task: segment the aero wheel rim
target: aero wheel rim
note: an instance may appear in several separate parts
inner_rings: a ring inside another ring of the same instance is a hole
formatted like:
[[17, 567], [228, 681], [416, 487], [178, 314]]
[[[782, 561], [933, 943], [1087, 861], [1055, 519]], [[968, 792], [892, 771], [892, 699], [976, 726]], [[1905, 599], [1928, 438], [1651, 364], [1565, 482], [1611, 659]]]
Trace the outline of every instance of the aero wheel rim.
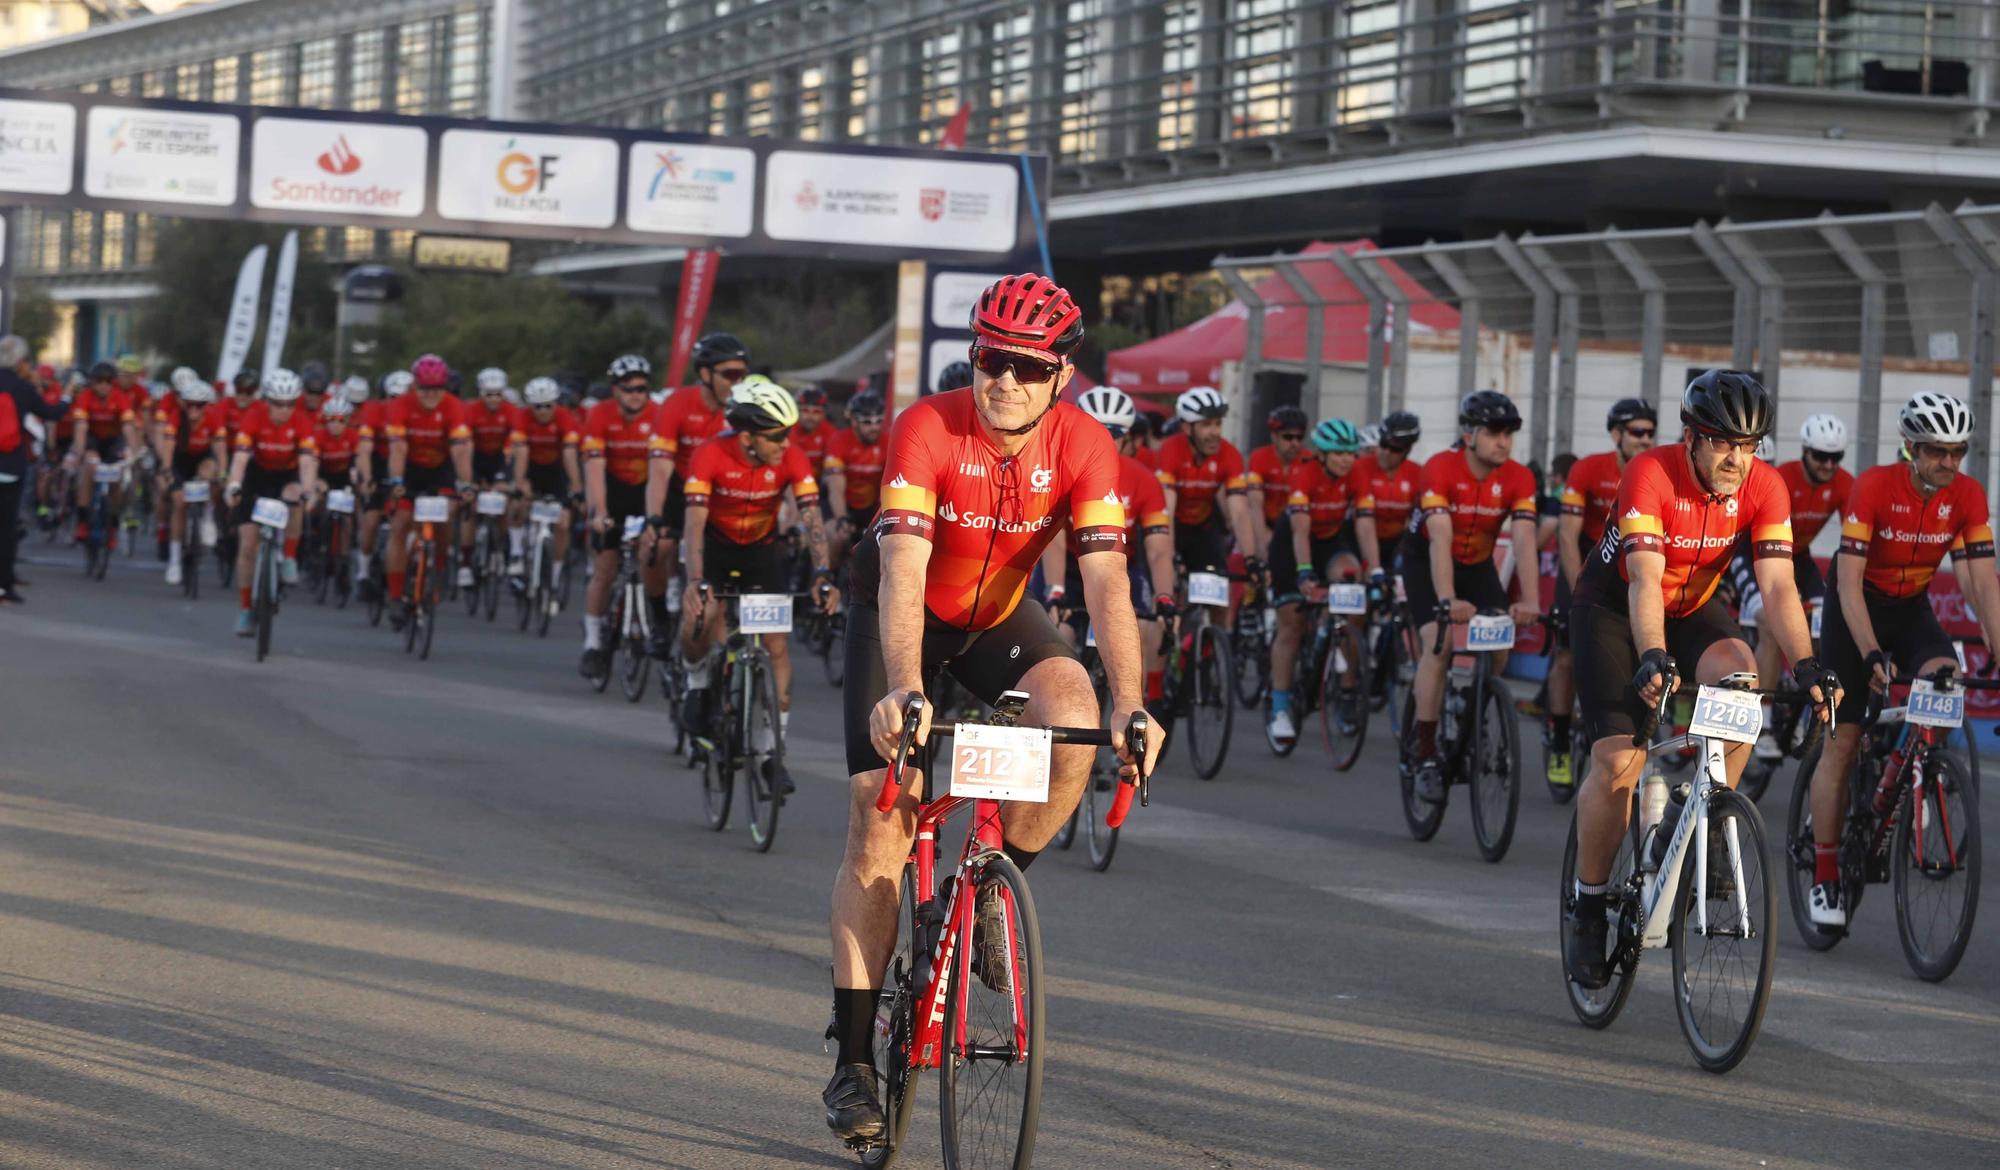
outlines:
[[1911, 966], [1924, 978], [1937, 981], [1952, 973], [1962, 955], [1976, 914], [1979, 885], [1980, 838], [1976, 802], [1971, 799], [1969, 778], [1957, 758], [1935, 750], [1927, 761], [1925, 781], [1898, 810], [1906, 823], [1899, 825], [1893, 862], [1899, 927]]
[[[1023, 908], [1026, 886], [1002, 880], [991, 865], [982, 873], [981, 892], [994, 887], [1001, 899], [1015, 994], [995, 992], [982, 980], [972, 947], [955, 972], [953, 1009], [946, 1017], [945, 1130], [947, 1164], [962, 1170], [1012, 1170], [1030, 1158], [1039, 1097], [1041, 1026], [1032, 1016], [1041, 996], [1035, 984], [1040, 974], [1031, 910]], [[952, 1032], [958, 1011], [964, 1012], [964, 1042], [961, 1046]]]
[[[1751, 822], [1737, 812], [1736, 798], [1751, 809], [1748, 799], [1729, 794], [1734, 799], [1716, 802], [1709, 818], [1708, 886], [1702, 890], [1693, 851], [1686, 858], [1675, 925], [1677, 954], [1675, 991], [1688, 1041], [1702, 1065], [1718, 1070], [1734, 1066], [1761, 1022], [1764, 998], [1770, 988], [1768, 907], [1776, 891], [1770, 889], [1757, 833]], [[1739, 892], [1726, 847], [1733, 828], [1742, 882]]]

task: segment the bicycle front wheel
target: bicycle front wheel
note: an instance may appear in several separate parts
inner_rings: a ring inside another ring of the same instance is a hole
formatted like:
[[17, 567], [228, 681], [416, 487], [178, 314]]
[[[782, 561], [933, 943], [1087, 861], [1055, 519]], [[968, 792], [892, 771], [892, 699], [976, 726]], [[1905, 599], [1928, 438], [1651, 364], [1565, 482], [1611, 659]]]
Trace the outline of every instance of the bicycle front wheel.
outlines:
[[831, 686], [838, 688], [844, 686], [846, 647], [845, 615], [838, 613], [828, 618], [828, 630], [823, 665], [825, 676]]
[[1196, 628], [1184, 672], [1189, 683], [1187, 731], [1192, 763], [1198, 776], [1204, 780], [1213, 779], [1220, 771], [1226, 758], [1233, 725], [1234, 707], [1229, 691], [1231, 660], [1226, 638], [1212, 623], [1205, 623]]
[[1320, 712], [1324, 739], [1335, 770], [1346, 772], [1356, 763], [1366, 738], [1370, 714], [1368, 698], [1369, 686], [1361, 636], [1352, 624], [1342, 619], [1335, 619], [1337, 623], [1331, 652], [1327, 656], [1319, 691]]
[[1900, 806], [1892, 844], [1893, 885], [1900, 941], [1911, 969], [1925, 981], [1938, 982], [1950, 976], [1964, 955], [1976, 915], [1980, 881], [1980, 830], [1977, 798], [1965, 763], [1953, 752], [1933, 750], [1927, 755], [1921, 785], [1908, 790]]
[[1232, 638], [1232, 683], [1237, 702], [1246, 710], [1255, 710], [1264, 700], [1268, 686], [1268, 659], [1254, 652], [1256, 641], [1248, 634], [1239, 630]]
[[1767, 1006], [1775, 962], [1777, 894], [1769, 879], [1762, 823], [1755, 804], [1738, 792], [1723, 789], [1709, 797], [1706, 889], [1699, 886], [1695, 852], [1684, 861], [1669, 925], [1676, 1007], [1682, 1031], [1697, 1062], [1707, 1071], [1723, 1074], [1740, 1064], [1755, 1039]]
[[269, 655], [275, 603], [274, 586], [276, 575], [276, 564], [271, 542], [267, 539], [259, 551], [256, 568], [257, 574], [253, 599], [256, 652], [256, 661], [261, 662]]
[[650, 649], [642, 635], [635, 631], [625, 631], [619, 638], [617, 646], [618, 670], [622, 691], [628, 702], [637, 703], [644, 695], [647, 687]]
[[[1416, 790], [1413, 772], [1413, 758], [1406, 758], [1399, 762], [1398, 771], [1402, 811], [1414, 840], [1427, 843], [1437, 833], [1443, 820], [1446, 804], [1442, 801], [1434, 803], [1424, 799]], [[1412, 736], [1415, 725], [1414, 687], [1404, 689], [1400, 706], [1402, 727], [1413, 730], [1405, 733]], [[1413, 757], [1413, 752], [1406, 748], [1406, 756]]]
[[1497, 676], [1486, 679], [1474, 749], [1470, 762], [1471, 808], [1476, 841], [1483, 860], [1496, 863], [1506, 856], [1515, 828], [1519, 795], [1518, 771], [1519, 767], [1518, 728], [1510, 691]]
[[[946, 1170], [1027, 1170], [1032, 1165], [1042, 1087], [1045, 1023], [1043, 964], [1037, 914], [1026, 881], [1013, 862], [1002, 855], [985, 859], [974, 872], [974, 913], [966, 917], [957, 945], [954, 976], [949, 990], [940, 1083], [941, 1139]], [[976, 908], [989, 898], [998, 898], [1004, 941], [992, 948], [998, 970], [987, 971], [978, 945], [982, 941]]]
[[720, 832], [726, 828], [732, 807], [734, 790], [733, 770], [726, 767], [719, 747], [704, 753], [699, 770], [706, 824], [713, 831]]
[[748, 705], [742, 716], [748, 749], [742, 754], [745, 777], [744, 789], [748, 799], [749, 827], [756, 851], [768, 853], [774, 840], [783, 798], [780, 785], [784, 770], [784, 755], [778, 690], [774, 671], [767, 660], [753, 660], [749, 685]]

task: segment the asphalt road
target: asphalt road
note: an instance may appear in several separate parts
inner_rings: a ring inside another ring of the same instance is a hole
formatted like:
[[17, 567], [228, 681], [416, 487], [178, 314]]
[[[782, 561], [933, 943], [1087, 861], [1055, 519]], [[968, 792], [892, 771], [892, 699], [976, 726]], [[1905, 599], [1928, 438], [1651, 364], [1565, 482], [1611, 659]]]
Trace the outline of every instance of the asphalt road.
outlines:
[[[118, 561], [106, 583], [85, 583], [71, 553], [31, 546], [29, 604], [0, 617], [0, 1166], [180, 1168], [822, 1167], [852, 1164], [824, 1129], [817, 1097], [832, 1063], [820, 1048], [829, 1009], [826, 904], [846, 817], [835, 692], [804, 670], [791, 735], [799, 783], [770, 855], [752, 853], [746, 830], [706, 831], [694, 779], [663, 752], [664, 709], [588, 692], [576, 676], [573, 620], [542, 641], [451, 613], [426, 664], [359, 615], [293, 602], [279, 616], [274, 659], [257, 666], [218, 590], [188, 605], [147, 564]], [[1673, 1017], [1664, 952], [1650, 955], [1623, 1018], [1600, 1034], [1574, 1022], [1560, 982], [1554, 890], [1569, 814], [1528, 785], [1512, 853], [1498, 866], [1478, 861], [1462, 799], [1431, 844], [1412, 843], [1396, 810], [1392, 746], [1379, 730], [1354, 773], [1332, 774], [1315, 738], [1279, 762], [1244, 724], [1223, 778], [1202, 783], [1177, 752], [1102, 876], [1077, 852], [1046, 854], [1032, 871], [1050, 963], [1050, 1062], [1038, 1165], [1058, 1168], [2000, 1165], [2000, 926], [1989, 911], [1957, 976], [1933, 987], [1906, 972], [1885, 890], [1863, 903], [1855, 936], [1825, 956], [1804, 950], [1782, 910], [1777, 983], [1764, 1032], [1747, 1062], [1725, 1078], [1695, 1068]], [[934, 1078], [925, 1082], [906, 1165], [938, 1165]], [[1778, 816], [1788, 775], [1765, 801]]]

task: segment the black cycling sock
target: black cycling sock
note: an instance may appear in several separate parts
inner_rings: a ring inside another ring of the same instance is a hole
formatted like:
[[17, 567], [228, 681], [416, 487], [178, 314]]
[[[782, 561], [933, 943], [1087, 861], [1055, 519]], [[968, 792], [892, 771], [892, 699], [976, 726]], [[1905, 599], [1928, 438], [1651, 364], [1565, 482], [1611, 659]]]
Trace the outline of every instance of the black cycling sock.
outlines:
[[1008, 843], [1003, 845], [1003, 851], [1009, 859], [1013, 861], [1017, 869], [1024, 872], [1039, 854], [1040, 850], [1029, 850]]
[[663, 591], [659, 594], [648, 594], [646, 598], [650, 620], [654, 629], [665, 629], [670, 620], [666, 606], [666, 597]]
[[858, 1064], [874, 1065], [873, 1042], [877, 992], [873, 989], [851, 989], [835, 988], [833, 995], [833, 1033], [837, 1046], [837, 1063], [841, 1065]]
[[1572, 716], [1568, 714], [1551, 716], [1551, 726], [1553, 734], [1553, 741], [1557, 744], [1568, 744], [1571, 733]]

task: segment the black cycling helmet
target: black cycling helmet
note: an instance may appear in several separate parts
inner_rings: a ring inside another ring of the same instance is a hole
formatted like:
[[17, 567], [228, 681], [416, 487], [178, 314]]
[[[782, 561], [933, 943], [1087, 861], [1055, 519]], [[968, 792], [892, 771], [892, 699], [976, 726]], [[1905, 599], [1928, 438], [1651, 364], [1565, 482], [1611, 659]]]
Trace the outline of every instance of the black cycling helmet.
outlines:
[[969, 386], [972, 381], [972, 368], [967, 361], [954, 361], [943, 368], [940, 372], [933, 392], [941, 393]]
[[1285, 430], [1304, 431], [1309, 424], [1305, 412], [1296, 405], [1280, 405], [1271, 410], [1267, 418], [1267, 427], [1272, 433]]
[[1698, 377], [1687, 386], [1682, 398], [1681, 419], [1684, 427], [1711, 437], [1727, 439], [1761, 439], [1770, 433], [1775, 423], [1776, 407], [1766, 389], [1750, 374], [1734, 370], [1712, 370]]
[[824, 407], [827, 403], [827, 394], [824, 389], [816, 385], [810, 385], [800, 389], [795, 396], [798, 405], [802, 407], [809, 406], [815, 406]]
[[461, 396], [464, 383], [463, 372], [453, 367], [449, 372], [446, 384], [448, 390], [454, 397]]
[[852, 396], [845, 405], [850, 421], [859, 417], [869, 417], [880, 419], [885, 413], [885, 405], [881, 395], [872, 390], [863, 390]]
[[1509, 426], [1517, 428], [1523, 423], [1518, 409], [1510, 397], [1496, 390], [1487, 389], [1475, 391], [1462, 399], [1459, 408], [1459, 422], [1462, 428], [1476, 427], [1499, 428]]
[[254, 368], [244, 367], [234, 376], [233, 385], [237, 392], [257, 389], [261, 382], [261, 376], [258, 370]]
[[90, 367], [88, 375], [91, 382], [112, 381], [118, 377], [118, 369], [112, 362], [100, 361]]
[[1636, 398], [1625, 398], [1616, 402], [1608, 411], [1606, 424], [1607, 430], [1615, 429], [1633, 421], [1643, 419], [1657, 424], [1657, 414], [1653, 406], [1642, 399]]
[[697, 368], [712, 367], [728, 361], [737, 360], [748, 362], [749, 351], [742, 341], [733, 335], [721, 332], [714, 332], [702, 336], [696, 343], [692, 353], [692, 363]]
[[1387, 415], [1380, 423], [1380, 439], [1383, 444], [1395, 446], [1412, 445], [1421, 437], [1421, 422], [1417, 415], [1407, 410], [1398, 410]]
[[330, 382], [330, 375], [328, 369], [324, 363], [314, 360], [303, 364], [298, 372], [305, 393], [324, 393]]

